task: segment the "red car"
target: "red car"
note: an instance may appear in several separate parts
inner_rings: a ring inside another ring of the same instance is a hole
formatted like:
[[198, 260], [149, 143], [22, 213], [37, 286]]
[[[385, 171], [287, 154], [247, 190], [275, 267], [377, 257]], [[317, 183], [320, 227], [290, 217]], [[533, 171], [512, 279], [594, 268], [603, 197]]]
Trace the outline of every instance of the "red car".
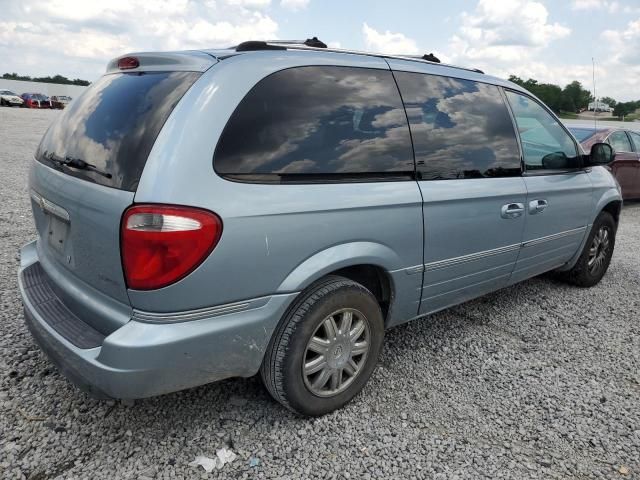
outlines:
[[51, 100], [46, 95], [38, 93], [23, 93], [21, 96], [24, 102], [22, 106], [28, 108], [44, 108], [49, 109], [53, 108]]
[[614, 149], [616, 154], [614, 162], [610, 164], [611, 169], [622, 189], [623, 199], [640, 199], [640, 131], [627, 130], [609, 127], [601, 128], [591, 128], [587, 126], [569, 126], [569, 129], [580, 143], [585, 151], [589, 152], [592, 144], [599, 142], [609, 143]]

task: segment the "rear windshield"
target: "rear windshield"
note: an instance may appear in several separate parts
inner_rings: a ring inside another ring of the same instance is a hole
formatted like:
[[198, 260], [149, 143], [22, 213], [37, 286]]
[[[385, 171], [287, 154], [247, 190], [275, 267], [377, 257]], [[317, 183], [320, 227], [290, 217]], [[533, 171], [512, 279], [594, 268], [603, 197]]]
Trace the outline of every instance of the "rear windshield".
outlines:
[[[176, 104], [201, 74], [190, 72], [137, 72], [105, 75], [88, 87], [57, 119], [47, 131], [36, 153], [37, 160], [72, 176], [117, 189], [135, 191], [150, 151], [161, 128]], [[68, 161], [75, 158], [88, 163], [90, 168], [80, 169], [61, 165], [62, 161]]]
[[593, 128], [569, 128], [570, 131], [579, 142], [583, 142], [597, 133]]

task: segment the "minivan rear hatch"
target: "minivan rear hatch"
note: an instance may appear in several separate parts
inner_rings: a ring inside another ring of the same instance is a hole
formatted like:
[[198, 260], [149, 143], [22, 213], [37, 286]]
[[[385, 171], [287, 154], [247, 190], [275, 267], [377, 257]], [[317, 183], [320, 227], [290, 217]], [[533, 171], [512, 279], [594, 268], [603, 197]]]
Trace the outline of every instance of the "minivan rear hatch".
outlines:
[[[77, 291], [88, 285], [86, 303], [96, 302], [90, 292], [128, 305], [129, 301], [121, 261], [119, 231], [123, 212], [133, 203], [134, 195], [148, 156], [159, 132], [175, 106], [203, 72], [218, 60], [199, 51], [173, 54], [133, 54], [136, 63], [128, 62], [121, 71], [112, 61], [106, 74], [91, 85], [62, 112], [49, 128], [38, 147], [30, 176], [31, 195], [35, 221], [39, 236], [38, 249], [42, 265], [50, 277], [70, 279], [69, 283]], [[101, 323], [99, 319], [86, 318], [87, 323]], [[105, 325], [92, 325], [103, 332]]]

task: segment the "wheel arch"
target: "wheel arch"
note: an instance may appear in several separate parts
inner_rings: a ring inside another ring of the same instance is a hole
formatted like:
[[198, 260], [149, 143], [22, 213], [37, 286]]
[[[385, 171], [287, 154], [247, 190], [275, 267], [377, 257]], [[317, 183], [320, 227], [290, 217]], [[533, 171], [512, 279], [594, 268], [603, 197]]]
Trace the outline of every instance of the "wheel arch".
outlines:
[[610, 213], [613, 217], [617, 225], [619, 222], [619, 218], [622, 206], [622, 200], [611, 200], [603, 206], [600, 210], [598, 214], [603, 211]]
[[597, 200], [593, 216], [590, 223], [593, 223], [601, 212], [606, 211], [612, 215], [617, 224], [618, 223], [622, 205], [622, 198], [620, 192], [616, 189], [612, 188], [607, 190]]
[[287, 292], [302, 291], [318, 280], [330, 275], [338, 275], [352, 280], [361, 284], [371, 291], [378, 301], [382, 310], [386, 325], [396, 296], [395, 291], [396, 287], [392, 273], [399, 268], [401, 260], [397, 254], [387, 246], [371, 242], [354, 242], [334, 246], [313, 255], [300, 264], [292, 271], [288, 275], [279, 286], [278, 292]]

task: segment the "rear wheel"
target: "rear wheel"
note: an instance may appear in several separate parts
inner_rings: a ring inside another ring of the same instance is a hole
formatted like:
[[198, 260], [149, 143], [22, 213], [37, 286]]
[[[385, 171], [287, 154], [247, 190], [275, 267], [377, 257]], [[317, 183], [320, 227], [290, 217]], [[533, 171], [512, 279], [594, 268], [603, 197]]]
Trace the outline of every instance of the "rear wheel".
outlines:
[[590, 287], [598, 284], [605, 274], [608, 268], [612, 257], [615, 244], [616, 228], [616, 222], [611, 214], [603, 211], [599, 215], [593, 225], [580, 257], [574, 267], [562, 275], [568, 282], [581, 287]]
[[341, 407], [348, 402], [363, 388], [374, 369], [383, 343], [384, 325], [382, 314], [377, 301], [371, 292], [361, 285], [343, 277], [330, 276], [308, 288], [292, 306], [273, 336], [261, 368], [263, 382], [273, 397], [290, 410], [305, 416], [320, 416]]

